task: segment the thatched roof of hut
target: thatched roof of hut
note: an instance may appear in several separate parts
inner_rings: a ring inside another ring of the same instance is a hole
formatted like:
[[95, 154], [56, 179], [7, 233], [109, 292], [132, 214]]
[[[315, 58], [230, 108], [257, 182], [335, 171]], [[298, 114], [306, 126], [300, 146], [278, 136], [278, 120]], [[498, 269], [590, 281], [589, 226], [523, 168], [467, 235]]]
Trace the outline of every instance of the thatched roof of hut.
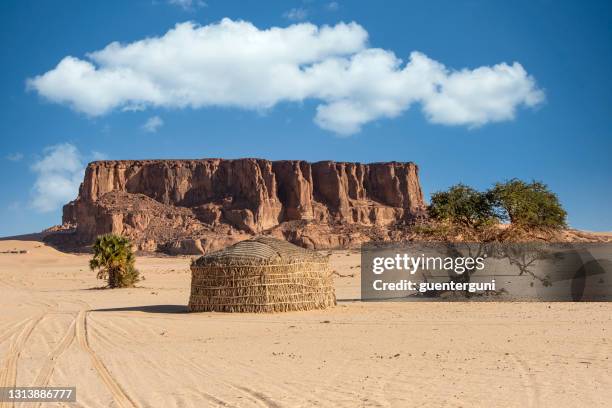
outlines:
[[288, 263], [299, 262], [327, 262], [325, 257], [314, 251], [302, 248], [286, 241], [270, 237], [256, 237], [256, 238], [243, 241], [226, 248], [201, 257], [194, 261], [194, 265], [198, 266], [213, 265], [247, 265], [268, 264], [276, 262]]

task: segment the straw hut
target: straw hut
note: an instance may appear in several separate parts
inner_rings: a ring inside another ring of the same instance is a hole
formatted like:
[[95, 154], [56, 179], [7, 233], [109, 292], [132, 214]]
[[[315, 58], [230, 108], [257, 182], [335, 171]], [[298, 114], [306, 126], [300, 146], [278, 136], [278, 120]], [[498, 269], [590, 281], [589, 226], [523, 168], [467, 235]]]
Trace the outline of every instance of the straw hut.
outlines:
[[243, 241], [224, 249], [201, 257], [194, 261], [191, 267], [192, 275], [191, 294], [189, 302], [189, 310], [195, 312], [213, 311], [220, 312], [277, 312], [321, 309], [336, 305], [335, 293], [328, 258], [310, 250], [304, 249], [284, 241], [268, 237], [259, 237]]

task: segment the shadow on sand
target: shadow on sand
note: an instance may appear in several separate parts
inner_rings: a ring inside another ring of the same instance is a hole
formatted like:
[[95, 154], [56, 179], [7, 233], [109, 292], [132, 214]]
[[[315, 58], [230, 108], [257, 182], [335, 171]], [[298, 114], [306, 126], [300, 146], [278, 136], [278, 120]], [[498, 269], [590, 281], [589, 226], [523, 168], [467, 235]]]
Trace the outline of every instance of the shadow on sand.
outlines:
[[130, 311], [138, 311], [148, 313], [156, 313], [175, 314], [179, 314], [188, 313], [188, 307], [185, 305], [145, 305], [141, 306], [136, 306], [126, 307], [112, 308], [92, 309], [91, 312], [107, 312]]
[[19, 241], [33, 241], [42, 243], [61, 252], [76, 254], [91, 253], [91, 245], [76, 244], [71, 241], [75, 231], [70, 230], [68, 231], [45, 231], [37, 233], [26, 234], [2, 237], [0, 237], [0, 241], [6, 241], [10, 240]]
[[40, 232], [42, 233], [36, 233], [17, 235], [12, 236], [0, 237], [0, 241], [14, 240], [17, 241], [34, 241], [43, 242], [44, 238], [50, 233]]

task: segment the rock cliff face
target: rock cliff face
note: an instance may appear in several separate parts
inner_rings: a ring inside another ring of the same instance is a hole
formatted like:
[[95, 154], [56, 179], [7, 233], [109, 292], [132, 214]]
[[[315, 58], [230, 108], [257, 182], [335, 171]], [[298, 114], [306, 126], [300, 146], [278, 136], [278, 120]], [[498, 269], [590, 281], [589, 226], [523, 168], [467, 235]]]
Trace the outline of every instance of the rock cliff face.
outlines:
[[301, 161], [272, 161], [257, 159], [204, 159], [190, 160], [101, 161], [88, 164], [78, 198], [64, 206], [63, 223], [77, 226], [72, 240], [83, 245], [89, 244], [100, 234], [113, 232], [129, 236], [141, 250], [177, 253], [200, 253], [210, 249], [215, 249], [256, 234], [270, 234], [280, 236], [305, 246], [319, 248], [355, 245], [383, 234], [397, 224], [407, 222], [424, 212], [424, 201], [418, 178], [418, 169], [415, 164], [394, 162], [365, 164], [327, 161], [312, 163]]

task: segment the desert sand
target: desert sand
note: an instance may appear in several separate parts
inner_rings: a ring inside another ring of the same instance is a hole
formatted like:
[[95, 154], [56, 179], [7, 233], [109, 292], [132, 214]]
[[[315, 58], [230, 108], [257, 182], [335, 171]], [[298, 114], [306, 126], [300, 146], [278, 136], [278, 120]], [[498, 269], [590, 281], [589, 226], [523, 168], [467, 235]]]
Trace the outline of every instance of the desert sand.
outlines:
[[138, 257], [137, 266], [146, 279], [136, 288], [107, 290], [88, 268], [89, 256], [61, 253], [37, 241], [0, 241], [0, 251], [27, 250], [27, 254], [0, 253], [0, 386], [77, 386], [78, 407], [312, 407], [393, 407], [425, 406], [540, 407], [610, 406], [612, 399], [612, 303], [509, 303], [479, 302], [427, 303], [387, 302], [365, 303], [359, 301], [359, 253], [336, 250], [330, 258], [336, 271], [337, 307], [324, 311], [263, 315], [252, 314], [186, 313], [190, 282], [189, 257]]

